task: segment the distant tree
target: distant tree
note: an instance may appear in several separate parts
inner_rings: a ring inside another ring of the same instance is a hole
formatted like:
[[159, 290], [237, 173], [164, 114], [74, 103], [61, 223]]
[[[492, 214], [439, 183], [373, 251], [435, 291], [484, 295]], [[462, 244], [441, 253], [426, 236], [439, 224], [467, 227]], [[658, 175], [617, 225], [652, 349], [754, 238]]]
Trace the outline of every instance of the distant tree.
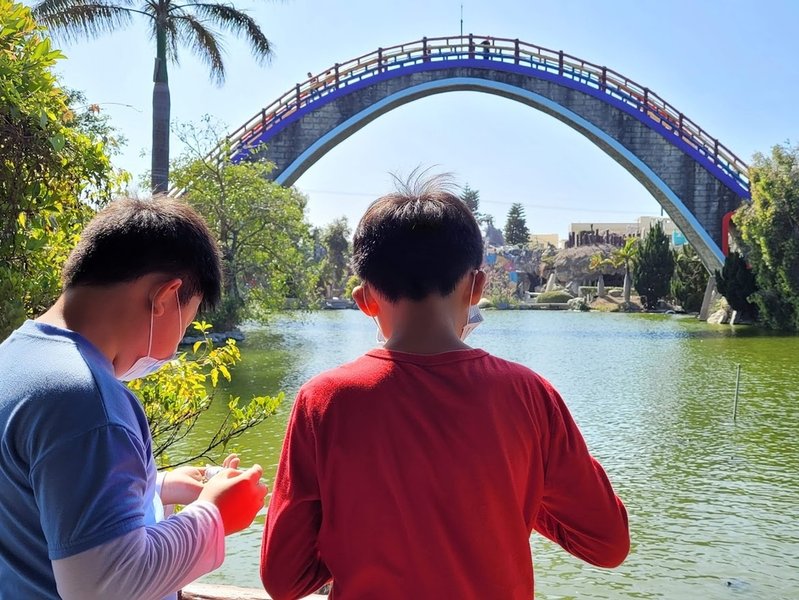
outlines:
[[737, 252], [730, 252], [726, 257], [722, 270], [715, 272], [716, 285], [719, 291], [725, 298], [732, 309], [751, 319], [757, 315], [757, 306], [749, 300], [758, 289], [755, 276], [741, 255]]
[[600, 253], [590, 257], [589, 270], [603, 272], [605, 267], [611, 267], [614, 269], [624, 266], [625, 272], [623, 283], [623, 299], [626, 304], [629, 304], [631, 300], [632, 282], [631, 277], [631, 268], [638, 253], [639, 243], [639, 239], [632, 237], [627, 239], [625, 245], [621, 248], [616, 248], [608, 258]]
[[670, 248], [669, 237], [664, 233], [661, 222], [657, 222], [649, 231], [639, 247], [633, 270], [633, 283], [647, 309], [653, 309], [657, 307], [659, 300], [667, 296], [669, 292], [671, 279], [674, 271], [674, 258]]
[[482, 222], [483, 216], [479, 210], [479, 206], [480, 196], [479, 191], [473, 189], [469, 187], [468, 183], [462, 188], [461, 199], [468, 207], [478, 222]]
[[356, 275], [351, 275], [347, 280], [344, 291], [343, 297], [348, 300], [352, 300], [352, 293], [355, 287], [362, 284], [360, 278]]
[[505, 243], [509, 245], [522, 245], [526, 246], [529, 242], [529, 237], [530, 233], [527, 225], [523, 206], [519, 203], [513, 203], [508, 214], [504, 232]]
[[327, 225], [320, 233], [320, 241], [326, 253], [322, 263], [320, 282], [326, 290], [335, 293], [345, 288], [349, 272], [349, 265], [351, 253], [351, 245], [349, 239], [351, 231], [346, 217], [342, 217]]
[[750, 265], [759, 289], [750, 298], [758, 308], [760, 320], [769, 327], [791, 331], [799, 331], [799, 144], [792, 147], [787, 144], [774, 146], [770, 156], [756, 154], [749, 170], [752, 201], [739, 209], [733, 219], [738, 228], [746, 260]]
[[671, 285], [671, 294], [684, 310], [691, 312], [698, 312], [701, 308], [705, 290], [709, 276], [708, 272], [695, 250], [689, 245], [685, 243], [680, 250], [674, 253], [675, 267]]
[[[220, 330], [227, 330], [238, 324], [247, 316], [258, 319], [284, 307], [287, 298], [297, 298], [302, 304], [311, 302], [317, 277], [316, 268], [313, 264], [313, 246], [309, 224], [305, 219], [306, 198], [295, 189], [283, 187], [270, 179], [275, 164], [261, 161], [236, 163], [208, 154], [223, 137], [220, 126], [207, 117], [201, 124], [180, 124], [176, 131], [188, 150], [173, 164], [174, 182], [178, 188], [185, 190], [184, 198], [202, 214], [219, 241], [223, 265], [223, 295], [220, 310], [207, 318]], [[230, 156], [224, 148], [221, 157]]]

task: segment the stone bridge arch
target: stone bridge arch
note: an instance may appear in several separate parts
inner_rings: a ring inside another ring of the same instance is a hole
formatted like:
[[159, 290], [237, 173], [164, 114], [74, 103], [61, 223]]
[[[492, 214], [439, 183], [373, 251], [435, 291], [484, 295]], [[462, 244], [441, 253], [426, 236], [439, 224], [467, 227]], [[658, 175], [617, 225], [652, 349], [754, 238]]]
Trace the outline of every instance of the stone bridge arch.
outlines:
[[632, 174], [653, 196], [685, 235], [711, 273], [722, 266], [727, 234], [725, 216], [749, 199], [748, 166], [717, 140], [658, 95], [611, 69], [566, 54], [515, 40], [468, 35], [444, 38], [430, 38], [379, 50], [334, 66], [295, 86], [230, 135], [228, 140], [234, 160], [268, 159], [276, 164], [275, 181], [291, 186], [306, 170], [332, 148], [376, 118], [404, 104], [432, 95], [455, 91], [474, 91], [502, 96], [547, 113], [584, 135]]

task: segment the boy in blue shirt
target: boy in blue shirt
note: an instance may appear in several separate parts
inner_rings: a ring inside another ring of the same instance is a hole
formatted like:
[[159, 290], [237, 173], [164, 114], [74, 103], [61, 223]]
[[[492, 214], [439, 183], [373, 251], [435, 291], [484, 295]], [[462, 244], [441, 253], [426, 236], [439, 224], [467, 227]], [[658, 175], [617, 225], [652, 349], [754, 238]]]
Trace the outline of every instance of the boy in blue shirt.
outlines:
[[[139, 402], [121, 382], [150, 374], [174, 356], [177, 346], [202, 303], [211, 307], [219, 300], [221, 274], [217, 247], [204, 221], [188, 205], [174, 200], [147, 201], [126, 199], [112, 203], [89, 223], [63, 269], [63, 293], [52, 308], [34, 321], [27, 321], [0, 346], [0, 600], [125, 598], [148, 599], [171, 597], [185, 584], [219, 566], [224, 558], [224, 536], [249, 526], [267, 494], [258, 465], [244, 472], [227, 469], [203, 485], [195, 468], [176, 469], [161, 477], [156, 472], [147, 420]], [[163, 520], [163, 504], [187, 504], [182, 513]]]

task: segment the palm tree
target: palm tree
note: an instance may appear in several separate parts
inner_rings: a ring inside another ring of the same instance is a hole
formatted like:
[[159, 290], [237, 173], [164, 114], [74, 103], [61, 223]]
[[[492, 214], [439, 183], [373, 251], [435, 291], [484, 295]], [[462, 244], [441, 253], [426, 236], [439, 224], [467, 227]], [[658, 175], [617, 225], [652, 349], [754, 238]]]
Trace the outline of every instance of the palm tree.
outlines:
[[613, 255], [619, 265], [623, 264], [625, 268], [625, 274], [623, 286], [623, 297], [625, 304], [629, 305], [631, 300], [631, 290], [632, 286], [631, 275], [631, 264], [637, 255], [639, 244], [639, 239], [632, 237], [627, 239], [624, 247], [614, 251]]
[[599, 254], [593, 255], [590, 260], [589, 269], [601, 271], [603, 267], [608, 266], [615, 268], [625, 266], [625, 273], [623, 287], [623, 299], [625, 304], [629, 304], [631, 300], [631, 264], [637, 255], [639, 239], [632, 237], [627, 239], [624, 247], [615, 249], [610, 257], [606, 258]]
[[224, 83], [225, 75], [220, 36], [220, 29], [248, 38], [255, 59], [262, 63], [268, 60], [272, 53], [271, 44], [255, 21], [245, 13], [228, 4], [187, 0], [137, 0], [102, 0], [43, 0], [34, 9], [35, 17], [50, 29], [63, 34], [67, 39], [90, 38], [116, 31], [129, 24], [136, 14], [149, 20], [151, 36], [157, 46], [154, 70], [151, 181], [152, 193], [166, 192], [168, 186], [169, 160], [170, 97], [167, 66], [169, 62], [178, 64], [178, 48], [186, 45], [209, 67], [211, 79], [218, 84]]

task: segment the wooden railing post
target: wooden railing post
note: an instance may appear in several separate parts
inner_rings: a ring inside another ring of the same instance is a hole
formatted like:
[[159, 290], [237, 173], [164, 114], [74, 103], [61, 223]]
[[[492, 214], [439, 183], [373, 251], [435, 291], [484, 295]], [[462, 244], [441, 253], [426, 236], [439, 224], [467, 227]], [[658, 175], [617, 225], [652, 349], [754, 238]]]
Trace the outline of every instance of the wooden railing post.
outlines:
[[474, 59], [475, 55], [474, 49], [475, 51], [473, 36], [474, 35], [470, 33], [468, 37], [469, 37], [469, 59]]
[[601, 79], [601, 88], [603, 91], [606, 89], [607, 75], [607, 68], [603, 66], [602, 68]]
[[520, 52], [519, 39], [515, 39], [514, 42], [514, 62], [518, 65], [520, 61]]
[[335, 86], [337, 90], [339, 86], [339, 67], [340, 67], [339, 63], [336, 63], [334, 67], [334, 76]]
[[300, 106], [301, 97], [300, 92], [300, 84], [296, 84], [295, 88], [296, 98], [296, 105], [298, 109]]
[[644, 112], [646, 112], [648, 108], [649, 104], [649, 92], [648, 88], [644, 88], [644, 98], [643, 102], [644, 106], [643, 108]]
[[383, 71], [383, 65], [382, 67], [383, 58], [382, 53], [383, 55], [383, 51], [382, 47], [378, 49], [378, 73], [382, 73]]
[[678, 129], [681, 139], [683, 135], [683, 121], [684, 117], [683, 113], [679, 112], [678, 125]]
[[562, 50], [558, 52], [558, 74], [562, 76], [564, 73], [564, 54]]
[[718, 139], [714, 139], [714, 153], [713, 160], [714, 164], [718, 164], [718, 150], [719, 144]]
[[427, 38], [426, 36], [422, 38], [422, 51], [423, 61], [425, 61], [429, 60], [428, 53]]

